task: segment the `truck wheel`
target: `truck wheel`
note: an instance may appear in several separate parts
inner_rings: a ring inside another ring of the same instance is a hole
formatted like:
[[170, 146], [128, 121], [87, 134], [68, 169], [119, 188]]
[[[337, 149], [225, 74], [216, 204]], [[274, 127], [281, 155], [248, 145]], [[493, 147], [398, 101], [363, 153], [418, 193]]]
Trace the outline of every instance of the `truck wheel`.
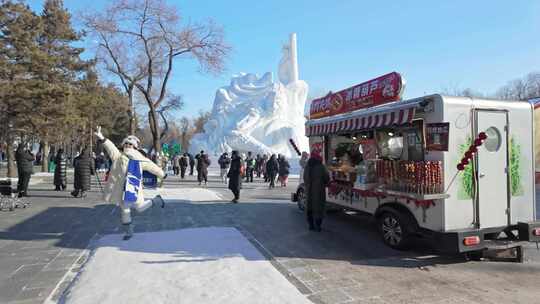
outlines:
[[298, 208], [300, 211], [304, 211], [306, 206], [306, 197], [304, 189], [301, 188], [297, 190], [297, 204]]
[[385, 244], [392, 248], [399, 250], [407, 249], [410, 242], [410, 235], [409, 231], [408, 222], [405, 218], [405, 216], [397, 212], [391, 212], [387, 211], [382, 214], [379, 218], [378, 224], [381, 235]]

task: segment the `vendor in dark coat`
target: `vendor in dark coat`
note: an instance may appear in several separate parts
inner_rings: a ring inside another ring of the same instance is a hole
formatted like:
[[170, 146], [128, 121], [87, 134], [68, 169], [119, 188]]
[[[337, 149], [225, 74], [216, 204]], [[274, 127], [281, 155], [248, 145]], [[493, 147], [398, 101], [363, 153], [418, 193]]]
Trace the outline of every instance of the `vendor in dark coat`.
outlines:
[[266, 164], [266, 173], [268, 176], [270, 183], [269, 188], [274, 188], [275, 186], [275, 180], [278, 173], [279, 167], [279, 165], [275, 154], [272, 154], [272, 155]]
[[16, 158], [18, 174], [18, 180], [17, 191], [19, 197], [28, 196], [27, 191], [30, 178], [33, 173], [33, 163], [35, 159], [33, 155], [29, 150], [25, 149], [25, 145], [22, 143], [20, 143], [17, 149], [15, 157]]
[[330, 181], [328, 170], [322, 162], [322, 158], [318, 152], [313, 152], [307, 163], [304, 173], [304, 185], [305, 189], [307, 206], [306, 211], [308, 224], [310, 230], [315, 230], [320, 232], [322, 223], [325, 213], [326, 193], [325, 189]]
[[75, 197], [85, 197], [85, 191], [90, 190], [91, 181], [91, 177], [94, 173], [94, 162], [90, 155], [90, 151], [84, 148], [80, 155], [74, 159], [74, 167], [75, 171], [74, 176], [74, 191], [70, 193]]
[[234, 196], [233, 203], [237, 203], [240, 196], [241, 168], [241, 160], [238, 151], [232, 151], [231, 162], [229, 171], [227, 175], [229, 181], [228, 188], [233, 192]]
[[56, 155], [55, 160], [56, 167], [55, 168], [54, 175], [54, 179], [55, 191], [58, 191], [65, 190], [67, 185], [67, 160], [64, 154], [64, 153], [63, 149], [59, 149]]

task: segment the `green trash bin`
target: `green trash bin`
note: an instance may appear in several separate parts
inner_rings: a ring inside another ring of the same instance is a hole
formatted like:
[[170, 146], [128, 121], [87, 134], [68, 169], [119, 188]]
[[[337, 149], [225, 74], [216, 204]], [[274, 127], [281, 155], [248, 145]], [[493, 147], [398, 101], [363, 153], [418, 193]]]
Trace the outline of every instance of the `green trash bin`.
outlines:
[[56, 165], [54, 161], [50, 161], [52, 162], [49, 162], [49, 172], [51, 173], [55, 171], [55, 169]]

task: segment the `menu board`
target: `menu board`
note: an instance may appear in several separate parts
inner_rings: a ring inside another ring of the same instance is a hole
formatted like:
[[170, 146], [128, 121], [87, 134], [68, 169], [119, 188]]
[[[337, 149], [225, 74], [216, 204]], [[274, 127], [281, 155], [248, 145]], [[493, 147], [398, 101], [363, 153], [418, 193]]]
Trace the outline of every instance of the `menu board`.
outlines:
[[432, 123], [426, 125], [426, 150], [435, 151], [448, 151], [449, 127], [449, 123]]

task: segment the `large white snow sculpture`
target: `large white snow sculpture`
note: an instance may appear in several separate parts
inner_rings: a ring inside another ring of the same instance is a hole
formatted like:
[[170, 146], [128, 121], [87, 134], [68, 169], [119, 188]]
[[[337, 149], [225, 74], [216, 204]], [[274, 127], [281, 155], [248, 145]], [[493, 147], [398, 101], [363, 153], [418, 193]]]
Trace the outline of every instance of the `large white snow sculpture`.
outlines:
[[212, 111], [209, 120], [204, 126], [204, 133], [196, 134], [191, 142], [190, 149], [194, 154], [203, 149], [211, 155], [216, 155], [233, 150], [244, 152], [251, 151], [255, 154], [264, 153], [280, 153], [289, 158], [297, 156], [293, 148], [289, 143], [289, 139], [293, 139], [300, 150], [308, 150], [308, 140], [305, 136], [305, 125], [304, 108], [308, 91], [307, 83], [298, 79], [298, 70], [296, 50], [296, 34], [292, 33], [290, 37], [290, 42], [283, 47], [283, 55], [278, 68], [279, 81], [274, 82], [271, 73], [267, 72], [261, 77], [250, 73], [233, 76], [230, 85], [217, 90]]

